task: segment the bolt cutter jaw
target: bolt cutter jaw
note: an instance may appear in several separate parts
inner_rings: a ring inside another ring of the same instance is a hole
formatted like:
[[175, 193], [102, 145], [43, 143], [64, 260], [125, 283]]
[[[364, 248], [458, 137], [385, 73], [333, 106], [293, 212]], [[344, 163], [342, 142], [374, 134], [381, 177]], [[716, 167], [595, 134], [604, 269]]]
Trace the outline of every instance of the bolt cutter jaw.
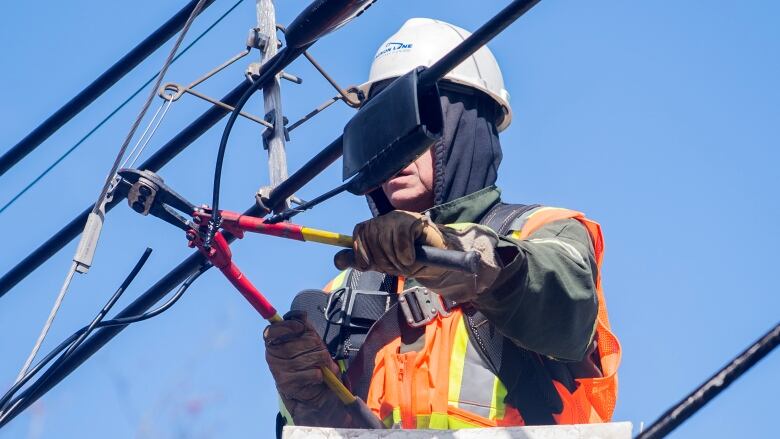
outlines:
[[163, 179], [151, 171], [125, 168], [118, 171], [121, 181], [119, 186], [126, 195], [130, 208], [143, 215], [153, 215], [186, 232], [196, 227], [189, 218], [197, 209], [195, 205], [190, 202], [164, 183]]

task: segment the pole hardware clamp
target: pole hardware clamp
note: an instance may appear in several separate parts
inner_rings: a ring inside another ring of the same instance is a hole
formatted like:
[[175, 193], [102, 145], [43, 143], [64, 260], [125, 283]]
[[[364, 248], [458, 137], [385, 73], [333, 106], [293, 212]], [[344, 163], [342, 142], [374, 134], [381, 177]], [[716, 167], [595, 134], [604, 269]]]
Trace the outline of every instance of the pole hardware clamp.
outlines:
[[[268, 142], [274, 135], [276, 127], [276, 110], [274, 109], [265, 115], [264, 120], [271, 126], [264, 130], [262, 134], [263, 144], [264, 149], [268, 150], [269, 147]], [[289, 132], [286, 126], [289, 122], [287, 118], [283, 116], [283, 121], [282, 129], [285, 140], [288, 142], [290, 141]]]
[[263, 52], [267, 46], [270, 39], [267, 35], [261, 33], [258, 27], [250, 28], [246, 44], [247, 48], [252, 48], [257, 49]]

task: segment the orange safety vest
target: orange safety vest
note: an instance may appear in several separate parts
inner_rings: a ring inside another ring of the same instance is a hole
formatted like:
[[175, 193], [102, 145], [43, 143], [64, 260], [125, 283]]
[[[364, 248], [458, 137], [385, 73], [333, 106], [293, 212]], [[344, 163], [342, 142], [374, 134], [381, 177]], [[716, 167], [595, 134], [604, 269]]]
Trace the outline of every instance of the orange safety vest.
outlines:
[[[470, 341], [460, 308], [456, 308], [448, 317], [439, 316], [425, 326], [425, 345], [419, 352], [400, 353], [401, 337], [393, 339], [376, 353], [373, 372], [366, 402], [370, 409], [389, 426], [425, 429], [455, 429], [475, 427], [520, 426], [525, 424], [519, 411], [504, 402], [507, 391], [502, 382], [485, 365], [475, 347]], [[600, 275], [596, 275], [598, 311], [595, 333], [601, 377], [576, 379], [576, 389], [571, 393], [562, 382], [552, 381], [563, 402], [563, 411], [552, 416], [557, 424], [608, 422], [613, 414], [617, 393], [617, 370], [620, 360], [620, 344], [610, 328]], [[518, 239], [526, 239], [542, 226], [553, 221], [568, 219], [578, 220], [586, 227], [593, 245], [597, 265], [600, 270], [604, 248], [602, 233], [599, 224], [585, 218], [582, 213], [561, 208], [541, 207], [531, 211], [521, 228], [511, 235]], [[340, 282], [338, 277], [329, 286]]]
[[[425, 345], [419, 352], [400, 353], [401, 340], [399, 336], [376, 352], [373, 372], [366, 402], [371, 410], [389, 426], [399, 426], [404, 428], [451, 429], [475, 427], [516, 426], [526, 424], [518, 410], [504, 402], [507, 391], [503, 384], [484, 364], [476, 348], [470, 341], [460, 308], [456, 308], [449, 317], [438, 317], [425, 326]], [[575, 379], [576, 389], [571, 393], [562, 382], [552, 381], [563, 402], [563, 411], [552, 416], [557, 424], [576, 424], [611, 421], [617, 396], [617, 369], [620, 362], [620, 344], [610, 328], [606, 304], [601, 286], [601, 275], [596, 275], [596, 288], [598, 311], [595, 333], [601, 377]], [[582, 213], [553, 207], [542, 207], [532, 210], [520, 228], [511, 234], [516, 239], [526, 239], [546, 223], [566, 219], [574, 219], [585, 225], [592, 242], [599, 272], [605, 247], [599, 224], [586, 218]], [[333, 286], [343, 279], [343, 273], [328, 286]]]

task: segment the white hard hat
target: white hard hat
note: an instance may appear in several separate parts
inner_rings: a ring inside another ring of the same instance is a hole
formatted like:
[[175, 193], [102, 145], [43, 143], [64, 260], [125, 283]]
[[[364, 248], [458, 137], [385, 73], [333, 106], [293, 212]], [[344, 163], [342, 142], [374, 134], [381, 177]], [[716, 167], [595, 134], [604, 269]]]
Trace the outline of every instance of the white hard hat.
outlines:
[[[442, 21], [425, 18], [411, 18], [378, 49], [371, 67], [368, 81], [359, 87], [367, 96], [372, 85], [376, 82], [401, 76], [419, 66], [430, 66], [472, 34], [461, 28]], [[446, 75], [444, 79], [454, 83], [472, 87], [485, 93], [497, 103], [502, 110], [503, 117], [498, 124], [498, 131], [502, 131], [511, 124], [512, 115], [509, 99], [509, 94], [504, 88], [504, 81], [496, 59], [488, 47], [484, 46]]]

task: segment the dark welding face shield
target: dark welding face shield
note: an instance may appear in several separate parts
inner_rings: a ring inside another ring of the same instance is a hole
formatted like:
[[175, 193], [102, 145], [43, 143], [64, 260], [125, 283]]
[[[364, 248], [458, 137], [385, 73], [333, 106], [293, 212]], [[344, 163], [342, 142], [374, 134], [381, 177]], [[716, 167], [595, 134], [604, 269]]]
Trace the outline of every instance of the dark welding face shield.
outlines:
[[346, 125], [343, 134], [343, 180], [351, 179], [346, 190], [359, 196], [370, 192], [395, 175], [426, 151], [441, 138], [443, 131], [443, 115], [437, 85], [421, 87], [418, 80], [422, 68], [418, 68], [391, 82], [378, 92], [372, 91], [370, 98], [363, 104], [358, 112]]

